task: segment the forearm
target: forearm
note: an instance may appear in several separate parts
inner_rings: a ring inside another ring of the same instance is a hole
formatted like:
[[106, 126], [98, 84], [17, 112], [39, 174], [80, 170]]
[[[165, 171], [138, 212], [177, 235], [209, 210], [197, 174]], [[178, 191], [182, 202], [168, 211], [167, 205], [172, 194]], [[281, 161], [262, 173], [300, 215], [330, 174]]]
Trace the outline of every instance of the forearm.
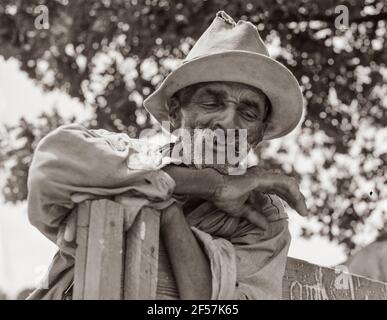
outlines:
[[204, 198], [205, 199], [211, 199], [215, 194], [217, 189], [221, 183], [221, 175], [214, 170], [210, 168], [203, 169], [201, 170], [189, 168], [181, 166], [169, 165], [161, 169], [170, 175], [174, 180], [176, 184], [175, 188], [174, 193], [178, 194], [195, 196]]
[[182, 210], [174, 204], [164, 211], [161, 217], [161, 235], [166, 248], [175, 277], [179, 293], [181, 299], [211, 299], [212, 282], [210, 266], [208, 259], [199, 244], [186, 221]]

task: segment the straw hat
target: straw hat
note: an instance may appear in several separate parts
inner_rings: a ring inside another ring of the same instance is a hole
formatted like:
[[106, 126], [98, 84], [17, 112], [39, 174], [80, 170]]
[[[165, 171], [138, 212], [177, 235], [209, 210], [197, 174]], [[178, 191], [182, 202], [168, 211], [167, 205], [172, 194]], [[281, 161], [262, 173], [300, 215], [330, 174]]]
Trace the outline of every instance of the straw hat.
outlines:
[[270, 57], [267, 49], [260, 36], [256, 27], [250, 22], [241, 20], [236, 23], [232, 18], [221, 10], [207, 29], [197, 41], [181, 65], [167, 76], [158, 88], [144, 102], [144, 107], [161, 123], [168, 120], [169, 115], [167, 102], [170, 97], [179, 90], [195, 83], [215, 81], [236, 82], [246, 84], [257, 88], [266, 94], [272, 104], [272, 110], [264, 137], [265, 140], [277, 138], [286, 135], [296, 127], [301, 118], [303, 110], [303, 99], [300, 87], [296, 79], [290, 71], [282, 64]]

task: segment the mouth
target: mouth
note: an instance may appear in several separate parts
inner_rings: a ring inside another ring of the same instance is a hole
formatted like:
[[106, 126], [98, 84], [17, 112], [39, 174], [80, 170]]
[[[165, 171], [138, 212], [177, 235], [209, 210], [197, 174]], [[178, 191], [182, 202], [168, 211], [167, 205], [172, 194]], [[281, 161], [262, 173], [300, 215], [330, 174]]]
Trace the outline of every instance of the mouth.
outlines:
[[226, 152], [229, 147], [232, 150], [234, 150], [236, 156], [239, 156], [240, 150], [238, 141], [232, 144], [227, 144], [227, 142], [225, 141], [218, 140], [215, 136], [212, 145], [209, 146], [213, 148], [211, 149], [216, 152]]
[[236, 135], [230, 140], [225, 133], [225, 136], [219, 136], [213, 133], [213, 131], [206, 132], [207, 128], [203, 128], [199, 127], [195, 129], [201, 130], [205, 130], [202, 140], [204, 137], [204, 141], [202, 141], [204, 147], [213, 152], [226, 153], [228, 149], [233, 152], [235, 156], [239, 156], [241, 151], [239, 137], [240, 139], [238, 132], [234, 133]]

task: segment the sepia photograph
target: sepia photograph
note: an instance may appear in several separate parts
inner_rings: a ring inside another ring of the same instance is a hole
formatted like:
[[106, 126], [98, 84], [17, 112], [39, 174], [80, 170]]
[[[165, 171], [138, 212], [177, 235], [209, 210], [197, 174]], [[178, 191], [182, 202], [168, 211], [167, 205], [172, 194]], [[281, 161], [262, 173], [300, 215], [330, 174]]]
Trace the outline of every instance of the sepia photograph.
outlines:
[[[358, 300], [387, 300], [387, 2], [383, 0], [191, 0], [0, 0], [0, 300], [142, 300], [141, 306], [131, 303], [130, 308], [145, 317], [240, 316], [250, 307], [240, 300]], [[189, 305], [171, 301], [190, 300]]]

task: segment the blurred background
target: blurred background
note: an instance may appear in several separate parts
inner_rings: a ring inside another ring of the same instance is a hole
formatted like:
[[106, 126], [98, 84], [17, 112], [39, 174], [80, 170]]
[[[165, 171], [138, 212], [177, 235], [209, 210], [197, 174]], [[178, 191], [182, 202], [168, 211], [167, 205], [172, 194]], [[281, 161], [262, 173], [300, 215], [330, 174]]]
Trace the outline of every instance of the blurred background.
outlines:
[[[1, 0], [0, 5], [0, 187], [2, 191], [0, 202], [0, 299], [24, 298], [30, 288], [34, 287], [43, 276], [57, 247], [29, 225], [26, 213], [27, 175], [34, 149], [41, 138], [59, 125], [75, 121], [91, 128], [103, 128], [136, 137], [141, 129], [154, 126], [159, 131], [156, 123], [149, 118], [142, 106], [143, 99], [149, 95], [170, 71], [176, 68], [219, 10], [224, 10], [236, 20], [245, 19], [255, 24], [268, 45], [270, 54], [289, 68], [300, 82], [305, 99], [306, 111], [302, 124], [285, 138], [263, 143], [257, 154], [266, 164], [297, 176], [311, 212], [311, 218], [303, 219], [289, 209], [291, 231], [293, 240], [289, 255], [325, 266], [333, 266], [344, 263], [353, 271], [387, 282], [387, 189], [386, 185], [387, 137], [387, 61], [386, 40], [387, 8], [385, 0], [314, 1], [310, 0], [195, 1], [141, 0], [45, 0]], [[349, 16], [337, 20], [346, 9]]]

